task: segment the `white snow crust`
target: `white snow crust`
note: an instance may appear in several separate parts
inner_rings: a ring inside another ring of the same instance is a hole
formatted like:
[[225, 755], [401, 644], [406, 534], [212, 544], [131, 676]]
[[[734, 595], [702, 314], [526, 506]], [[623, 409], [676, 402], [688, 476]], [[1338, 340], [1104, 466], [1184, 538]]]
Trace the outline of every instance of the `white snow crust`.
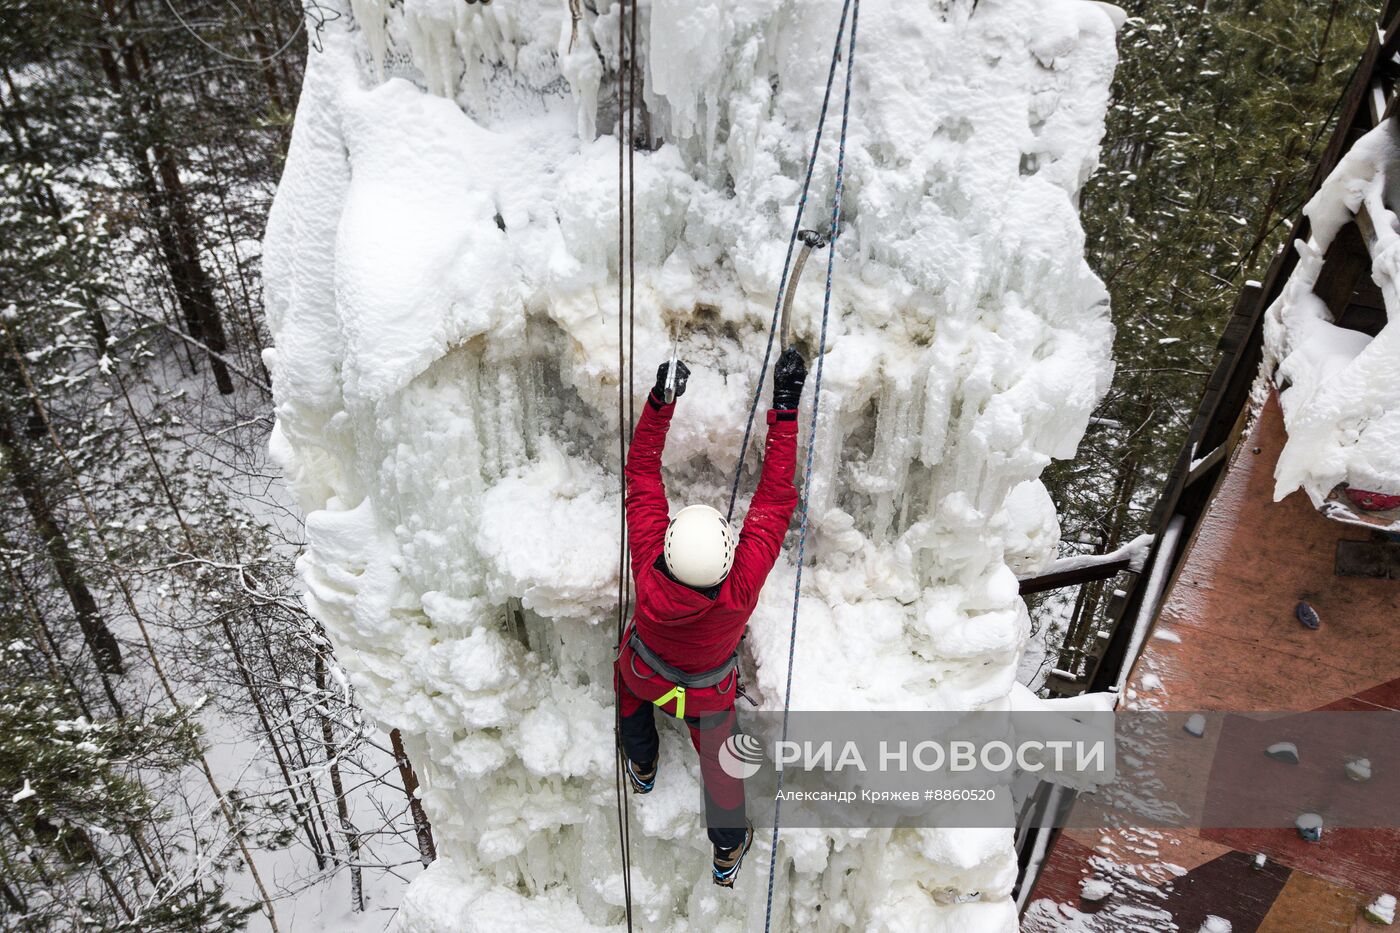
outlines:
[[[618, 547], [616, 97], [618, 4], [555, 0], [463, 4], [460, 0], [350, 0], [324, 26], [310, 55], [286, 171], [268, 225], [264, 263], [277, 417], [273, 448], [306, 513], [306, 604], [324, 622], [364, 709], [401, 733], [418, 768], [441, 859], [409, 886], [396, 925], [412, 931], [618, 929], [623, 901], [614, 807], [611, 675]], [[1106, 292], [1087, 266], [1075, 199], [1096, 164], [1115, 53], [1116, 9], [1083, 0], [869, 0], [862, 4], [844, 208], [814, 476], [793, 706], [808, 709], [1007, 709], [1029, 624], [1015, 579], [1053, 558], [1059, 528], [1039, 475], [1052, 457], [1071, 457], [1112, 371]], [[840, 7], [836, 0], [655, 0], [641, 5], [643, 83], [657, 151], [636, 153], [636, 404], [675, 336], [694, 374], [673, 426], [665, 460], [673, 505], [724, 502], [766, 333]], [[776, 930], [1013, 931], [1015, 863], [1010, 830], [785, 831], [774, 907]], [[641, 929], [735, 931], [760, 927], [769, 854], [763, 831], [733, 892], [711, 886], [694, 756], [680, 732], [664, 723], [659, 788], [632, 806], [633, 896]], [[794, 566], [784, 554], [754, 614], [743, 660], [761, 707], [781, 706]], [[795, 300], [795, 336], [811, 352], [822, 294], [814, 272]], [[818, 163], [810, 220], [824, 222], [834, 158]]]
[[1110, 896], [1114, 890], [1112, 883], [1103, 879], [1091, 878], [1083, 878], [1081, 882], [1081, 898], [1090, 902], [1096, 902], [1101, 901]]
[[1128, 570], [1135, 573], [1140, 573], [1144, 566], [1154, 538], [1152, 534], [1141, 534], [1110, 553], [1074, 555], [1056, 559], [1048, 565], [1040, 568], [1037, 575], [1060, 573], [1087, 569], [1128, 559]]
[[[1393, 325], [1400, 298], [1400, 219], [1387, 205], [1400, 203], [1400, 145], [1394, 120], [1387, 120], [1356, 142], [1304, 208], [1313, 229], [1308, 241], [1295, 243], [1300, 259], [1278, 299], [1267, 311], [1265, 321], [1266, 368], [1284, 388], [1279, 396], [1289, 437], [1275, 470], [1277, 501], [1301, 486], [1319, 508], [1339, 481], [1372, 492], [1400, 494], [1400, 352], [1400, 328]], [[1391, 323], [1375, 337], [1336, 326], [1324, 302], [1313, 293], [1329, 245], [1364, 204], [1377, 230], [1371, 274], [1382, 293]]]

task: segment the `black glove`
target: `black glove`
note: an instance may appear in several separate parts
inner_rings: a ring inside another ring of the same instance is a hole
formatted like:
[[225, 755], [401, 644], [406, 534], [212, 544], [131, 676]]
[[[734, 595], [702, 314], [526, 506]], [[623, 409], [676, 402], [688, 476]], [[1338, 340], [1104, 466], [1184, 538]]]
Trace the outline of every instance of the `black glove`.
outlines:
[[795, 346], [790, 346], [781, 355], [774, 368], [773, 409], [780, 411], [797, 410], [807, 374], [805, 361]]
[[[658, 369], [657, 380], [652, 392], [652, 396], [659, 404], [665, 404], [669, 365], [669, 361], [660, 365]], [[673, 388], [675, 398], [679, 398], [684, 393], [690, 371], [684, 363], [676, 360], [676, 373]]]

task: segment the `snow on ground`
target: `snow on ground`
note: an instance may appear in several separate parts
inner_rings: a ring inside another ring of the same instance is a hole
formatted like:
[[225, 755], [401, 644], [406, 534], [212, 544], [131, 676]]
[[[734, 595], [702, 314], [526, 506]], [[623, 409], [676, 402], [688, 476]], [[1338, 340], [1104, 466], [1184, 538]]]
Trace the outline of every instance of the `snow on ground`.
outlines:
[[[268, 227], [265, 267], [278, 421], [272, 444], [307, 515], [306, 601], [327, 626], [364, 707], [384, 725], [399, 727], [420, 772], [442, 859], [410, 885], [398, 921], [407, 930], [616, 929], [622, 918], [613, 785], [610, 669], [617, 547], [616, 99], [618, 4], [567, 4], [352, 0], [328, 21], [310, 58], [285, 176]], [[1005, 708], [1029, 627], [1015, 579], [1053, 557], [1059, 529], [1038, 476], [1051, 457], [1070, 457], [1112, 372], [1106, 293], [1086, 265], [1076, 194], [1095, 166], [1114, 61], [1115, 9], [1079, 0], [946, 0], [924, 4], [869, 0], [861, 8], [845, 206], [822, 400], [794, 695], [796, 708]], [[657, 151], [636, 153], [637, 402], [675, 335], [693, 372], [665, 458], [673, 501], [723, 503], [759, 361], [840, 6], [835, 0], [725, 4], [657, 0], [642, 7], [643, 82]], [[775, 903], [776, 929], [1014, 930], [1012, 833], [1008, 830], [785, 832]], [[632, 806], [634, 899], [641, 929], [747, 930], [762, 922], [767, 846], [758, 842], [735, 892], [712, 887], [692, 753], [665, 723], [659, 790]], [[753, 618], [745, 656], [762, 707], [781, 705], [794, 568], [782, 558]], [[809, 281], [796, 298], [794, 332], [808, 350], [814, 345], [821, 288]], [[811, 222], [825, 215], [833, 157], [819, 161]], [[510, 598], [523, 602], [523, 628], [507, 618]]]
[[1400, 327], [1387, 326], [1375, 337], [1336, 326], [1326, 306], [1313, 292], [1330, 243], [1364, 203], [1377, 231], [1371, 275], [1382, 292], [1387, 309], [1400, 308], [1400, 221], [1387, 205], [1395, 204], [1400, 193], [1400, 145], [1394, 120], [1387, 120], [1364, 136], [1346, 154], [1304, 209], [1313, 226], [1309, 241], [1296, 243], [1300, 262], [1265, 318], [1266, 363], [1275, 365], [1288, 439], [1276, 469], [1276, 500], [1301, 486], [1319, 507], [1339, 481], [1372, 492], [1400, 495], [1400, 379]]

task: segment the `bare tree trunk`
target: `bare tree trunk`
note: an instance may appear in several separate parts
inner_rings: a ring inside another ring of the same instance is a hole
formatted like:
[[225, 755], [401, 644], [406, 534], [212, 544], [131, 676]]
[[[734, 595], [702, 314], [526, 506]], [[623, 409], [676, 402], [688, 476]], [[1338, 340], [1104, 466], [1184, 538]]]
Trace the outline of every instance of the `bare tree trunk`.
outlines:
[[234, 267], [238, 280], [247, 327], [252, 344], [258, 368], [267, 384], [271, 385], [271, 378], [266, 366], [263, 362], [263, 345], [255, 313], [256, 304], [250, 291], [237, 248], [237, 239], [235, 235], [224, 191], [220, 190], [219, 195], [220, 210], [228, 243], [234, 257]]
[[233, 393], [232, 378], [219, 356], [226, 350], [226, 340], [213, 291], [200, 259], [195, 225], [189, 211], [185, 190], [172, 154], [160, 139], [147, 139], [149, 126], [159, 126], [159, 97], [141, 87], [149, 71], [149, 60], [142, 46], [115, 38], [122, 30], [113, 0], [101, 0], [108, 31], [108, 42], [97, 47], [100, 66], [123, 109], [128, 157], [136, 171], [173, 289], [191, 335], [208, 347], [211, 370], [221, 395]]
[[127, 823], [126, 830], [143, 870], [153, 887], [159, 889], [161, 876], [165, 873], [155, 861], [154, 854], [149, 851], [149, 846], [145, 841], [140, 824], [134, 823]]
[[342, 781], [332, 723], [320, 706], [327, 694], [325, 663], [321, 654], [317, 651], [314, 668], [315, 680], [318, 693], [318, 715], [320, 719], [323, 743], [328, 764], [341, 827], [346, 839], [348, 854], [348, 865], [351, 875], [351, 887], [352, 909], [361, 913], [364, 909], [361, 869], [359, 862], [360, 845], [357, 831], [350, 819], [347, 802]]
[[285, 789], [302, 826], [319, 868], [324, 868], [324, 854], [314, 828], [308, 806], [302, 801], [293, 781], [280, 743], [272, 727], [261, 697], [253, 680], [246, 659], [237, 642], [231, 627], [226, 620], [221, 619], [221, 625], [240, 673], [240, 678], [252, 702], [263, 732], [282, 776]]
[[[195, 310], [204, 343], [218, 355], [227, 352], [227, 342], [222, 320], [208, 275], [200, 259], [195, 223], [189, 211], [187, 194], [172, 155], [166, 146], [158, 144], [153, 147], [158, 171], [166, 198], [170, 222], [181, 259], [187, 304]], [[217, 357], [211, 355], [211, 368], [221, 395], [234, 392], [232, 381], [227, 369]]]
[[[248, 31], [253, 43], [257, 56], [265, 61], [260, 69], [267, 91], [269, 101], [280, 111], [285, 112], [287, 108], [286, 101], [277, 79], [278, 75], [273, 62], [273, 48], [261, 23], [255, 18], [248, 24]], [[258, 8], [255, 4], [248, 13], [250, 18], [257, 16]]]
[[[1109, 529], [1096, 553], [1103, 554], [1113, 551], [1120, 545], [1122, 536], [1138, 481], [1138, 459], [1136, 453], [1131, 453], [1122, 461], [1115, 490]], [[1087, 597], [1083, 604], [1083, 610], [1075, 622], [1075, 637], [1086, 656], [1090, 649], [1084, 646], [1094, 631], [1094, 622], [1107, 581], [1094, 581], [1084, 587]]]
[[1285, 183], [1288, 172], [1288, 167], [1298, 143], [1298, 138], [1294, 137], [1289, 141], [1279, 170], [1275, 176], [1258, 222], [1254, 239], [1249, 247], [1241, 253], [1241, 257], [1235, 268], [1236, 272], [1247, 270], [1252, 266], [1260, 249], [1268, 239], [1273, 229], [1273, 219], [1285, 192]]
[[[29, 144], [30, 134], [20, 93], [9, 68], [0, 66], [8, 93], [8, 100], [0, 96], [0, 115], [19, 155], [32, 165], [43, 166], [43, 157], [34, 155]], [[73, 224], [64, 221], [64, 206], [48, 181], [41, 181], [37, 199], [42, 203], [42, 208], [71, 241], [77, 240], [80, 233]], [[101, 311], [90, 290], [84, 286], [82, 292], [93, 333], [96, 350], [99, 355], [104, 352], [109, 338], [109, 332]], [[81, 276], [73, 275], [74, 280], [81, 280]]]
[[390, 733], [392, 749], [403, 783], [415, 829], [421, 863], [426, 867], [436, 860], [435, 844], [430, 823], [427, 817], [417, 792], [419, 784], [416, 774], [403, 746], [400, 730], [394, 728]]
[[32, 834], [25, 831], [16, 818], [16, 814], [12, 814], [9, 810], [0, 810], [0, 817], [9, 829], [12, 836], [20, 845], [40, 881], [46, 887], [53, 886], [53, 877], [45, 867], [40, 854], [46, 851], [43, 846], [33, 843]]
[[93, 842], [86, 830], [76, 826], [68, 827], [78, 840], [81, 848], [91, 860], [96, 871], [114, 901], [118, 906], [124, 916], [130, 920], [134, 918], [133, 911], [112, 876], [105, 863], [103, 854]]
[[1311, 80], [1314, 84], [1319, 76], [1324, 60], [1332, 29], [1338, 10], [1340, 0], [1332, 0], [1325, 27], [1321, 36], [1312, 74]]
[[0, 411], [0, 452], [11, 478], [18, 489], [62, 586], [72, 605], [85, 641], [99, 672], [117, 674], [123, 673], [121, 650], [115, 637], [107, 626], [73, 556], [66, 537], [44, 493], [44, 484], [35, 472], [23, 443], [16, 435], [8, 415]]
[[[254, 623], [258, 630], [259, 640], [275, 682], [280, 685], [277, 692], [299, 762], [299, 771], [305, 773], [310, 769], [311, 760], [302, 741], [295, 714], [283, 684], [282, 673], [274, 654], [265, 628], [260, 620], [254, 615]], [[313, 823], [321, 828], [317, 838], [323, 838], [322, 852], [328, 852], [332, 860], [338, 856], [331, 830], [325, 816], [325, 810], [314, 778], [307, 773], [305, 789], [315, 818]], [[318, 859], [318, 868], [323, 864]]]
[[24, 913], [27, 909], [27, 902], [22, 896], [22, 892], [12, 888], [4, 879], [17, 877], [14, 869], [5, 853], [4, 848], [0, 847], [0, 874], [0, 895], [11, 910], [17, 913]]
[[[0, 561], [26, 612], [33, 623], [38, 642], [47, 661], [51, 677], [56, 683], [61, 682], [71, 691], [78, 706], [85, 716], [92, 720], [93, 714], [84, 695], [71, 671], [47, 620], [34, 601], [30, 584], [5, 554], [0, 556]], [[105, 673], [101, 678], [114, 711], [119, 718], [123, 715], [123, 710]], [[4, 535], [0, 533], [0, 546], [9, 547]]]
[[1079, 663], [1082, 653], [1082, 647], [1079, 643], [1077, 634], [1087, 593], [1085, 587], [1081, 586], [1076, 596], [1076, 600], [1060, 646], [1058, 667], [1063, 670], [1077, 673]]

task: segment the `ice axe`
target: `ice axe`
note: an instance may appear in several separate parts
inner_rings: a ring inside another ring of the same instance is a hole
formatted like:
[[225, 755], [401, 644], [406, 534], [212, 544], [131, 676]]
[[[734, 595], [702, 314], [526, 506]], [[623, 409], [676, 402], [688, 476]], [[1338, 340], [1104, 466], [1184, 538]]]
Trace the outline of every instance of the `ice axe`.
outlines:
[[827, 246], [830, 242], [827, 236], [811, 229], [804, 229], [797, 234], [802, 245], [788, 278], [781, 311], [779, 334], [779, 348], [787, 348], [790, 344], [790, 330], [791, 310], [794, 296], [808, 257], [813, 250]]
[[675, 400], [675, 385], [677, 372], [678, 352], [678, 345], [673, 341], [672, 352], [668, 366], [667, 375], [664, 390], [664, 404], [672, 404]]

